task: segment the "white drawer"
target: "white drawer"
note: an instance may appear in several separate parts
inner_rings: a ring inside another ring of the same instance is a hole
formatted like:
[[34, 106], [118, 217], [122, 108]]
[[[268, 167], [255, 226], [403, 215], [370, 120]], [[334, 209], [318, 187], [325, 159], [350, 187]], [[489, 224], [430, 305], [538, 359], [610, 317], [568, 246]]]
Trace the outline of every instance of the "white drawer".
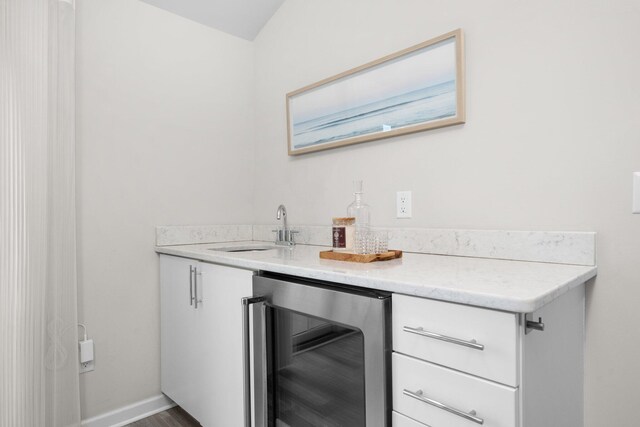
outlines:
[[392, 427], [425, 427], [425, 425], [416, 421], [397, 412], [393, 411], [392, 414]]
[[[399, 352], [515, 387], [519, 385], [518, 370], [518, 319], [516, 314], [415, 297], [394, 294], [392, 298], [393, 350]], [[453, 342], [435, 338], [427, 333], [436, 334], [444, 338], [454, 338]], [[480, 349], [470, 347], [473, 340], [484, 348]], [[409, 332], [406, 328], [412, 328], [416, 333]], [[421, 327], [423, 335], [419, 334]]]
[[[393, 373], [392, 381], [393, 393], [393, 410], [432, 427], [470, 427], [482, 425], [486, 427], [517, 427], [517, 413], [518, 389], [495, 383], [396, 353], [392, 353]], [[473, 421], [464, 417], [405, 394], [405, 391], [416, 393], [424, 399], [431, 399], [453, 410], [468, 414], [475, 410], [474, 416], [481, 420]]]

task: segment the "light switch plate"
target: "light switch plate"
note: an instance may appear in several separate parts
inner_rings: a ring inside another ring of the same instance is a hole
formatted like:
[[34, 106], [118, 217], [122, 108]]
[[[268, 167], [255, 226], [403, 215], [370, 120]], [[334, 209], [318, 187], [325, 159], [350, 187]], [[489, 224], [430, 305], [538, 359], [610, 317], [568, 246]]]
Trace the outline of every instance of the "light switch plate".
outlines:
[[635, 172], [633, 175], [633, 202], [632, 213], [636, 214], [640, 214], [640, 172]]

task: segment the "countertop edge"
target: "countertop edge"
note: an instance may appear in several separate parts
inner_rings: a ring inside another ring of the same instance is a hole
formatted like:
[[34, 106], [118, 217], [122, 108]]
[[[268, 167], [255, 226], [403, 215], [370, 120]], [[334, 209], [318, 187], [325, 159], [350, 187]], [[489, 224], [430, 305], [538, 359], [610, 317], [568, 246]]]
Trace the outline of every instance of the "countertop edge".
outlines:
[[235, 257], [231, 254], [220, 252], [203, 253], [187, 244], [178, 248], [169, 246], [155, 246], [155, 253], [170, 255], [255, 271], [266, 271], [297, 276], [312, 279], [337, 282], [355, 286], [377, 289], [401, 294], [510, 312], [521, 313], [530, 313], [535, 311], [572, 289], [585, 283], [597, 275], [597, 266], [581, 266], [586, 271], [563, 283], [559, 283], [555, 288], [532, 299], [517, 298], [503, 295], [491, 295], [439, 286], [420, 286], [400, 280], [391, 280], [332, 271], [322, 270], [306, 267], [296, 266]]

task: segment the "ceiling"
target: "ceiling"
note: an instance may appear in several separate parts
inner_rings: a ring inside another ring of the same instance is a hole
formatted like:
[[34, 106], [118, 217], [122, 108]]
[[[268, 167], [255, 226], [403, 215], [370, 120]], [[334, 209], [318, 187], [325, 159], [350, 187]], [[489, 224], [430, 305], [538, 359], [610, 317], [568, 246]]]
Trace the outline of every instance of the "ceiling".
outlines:
[[186, 18], [247, 40], [253, 40], [267, 22], [285, 0], [141, 0], [144, 2], [158, 7]]

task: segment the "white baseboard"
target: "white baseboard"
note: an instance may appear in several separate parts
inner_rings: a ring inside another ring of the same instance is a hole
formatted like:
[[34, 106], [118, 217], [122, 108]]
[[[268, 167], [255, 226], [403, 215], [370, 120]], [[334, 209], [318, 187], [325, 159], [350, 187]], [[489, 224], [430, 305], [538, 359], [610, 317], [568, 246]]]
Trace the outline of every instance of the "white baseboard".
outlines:
[[126, 425], [176, 406], [175, 403], [163, 394], [147, 399], [146, 399], [88, 419], [82, 420], [81, 426], [86, 427], [121, 427]]

